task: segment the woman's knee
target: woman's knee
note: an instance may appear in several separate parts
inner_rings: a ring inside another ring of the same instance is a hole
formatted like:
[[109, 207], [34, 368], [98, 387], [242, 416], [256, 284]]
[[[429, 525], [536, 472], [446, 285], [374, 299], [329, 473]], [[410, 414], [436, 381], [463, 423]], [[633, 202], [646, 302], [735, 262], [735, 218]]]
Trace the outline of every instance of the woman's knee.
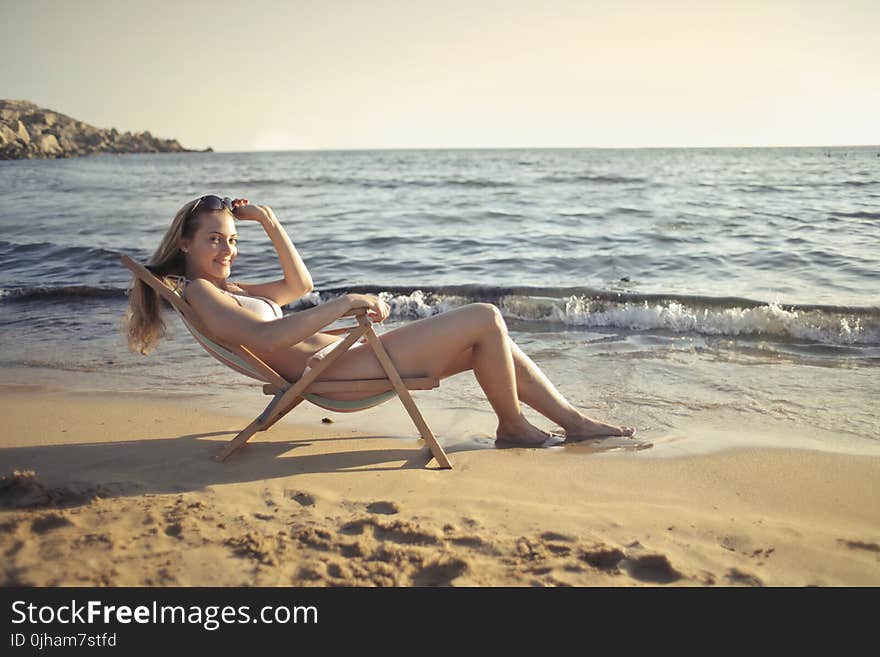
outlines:
[[507, 325], [498, 307], [490, 303], [479, 302], [472, 304], [474, 311], [487, 326], [492, 327], [496, 327], [506, 332], [507, 330]]

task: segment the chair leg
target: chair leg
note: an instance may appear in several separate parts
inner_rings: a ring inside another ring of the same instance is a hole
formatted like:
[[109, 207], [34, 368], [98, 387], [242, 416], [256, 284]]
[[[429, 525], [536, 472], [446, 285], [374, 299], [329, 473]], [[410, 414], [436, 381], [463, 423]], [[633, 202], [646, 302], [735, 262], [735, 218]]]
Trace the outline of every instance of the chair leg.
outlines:
[[[418, 409], [408, 390], [402, 381], [397, 370], [372, 327], [368, 325], [365, 335], [402, 402], [425, 442], [427, 443], [432, 454], [441, 468], [452, 469], [452, 464]], [[359, 322], [363, 319], [359, 317]]]
[[363, 334], [364, 328], [353, 332], [336, 346], [333, 351], [292, 386], [276, 396], [269, 404], [260, 416], [249, 425], [213, 458], [217, 461], [223, 461], [231, 454], [242, 446], [252, 435], [258, 431], [266, 430], [297, 405], [303, 401], [302, 392], [306, 391], [313, 381], [343, 353]]
[[452, 469], [452, 465], [442, 447], [415, 404], [410, 395], [408, 390], [404, 388], [400, 396], [403, 404], [421, 435], [428, 445], [432, 454], [441, 468], [448, 469]]
[[272, 406], [276, 401], [271, 402], [267, 409], [243, 430], [222, 449], [218, 454], [213, 457], [214, 461], [222, 462], [234, 452], [241, 448], [255, 433], [267, 430], [299, 404], [304, 401], [304, 397], [297, 397], [295, 400], [287, 405], [283, 409], [275, 408], [273, 411]]
[[233, 439], [217, 454], [213, 458], [214, 461], [222, 462], [235, 451], [241, 448], [253, 434], [260, 430], [261, 418], [258, 418], [253, 421]]
[[303, 396], [298, 398], [281, 411], [277, 411], [275, 416], [270, 419], [265, 425], [257, 430], [261, 431], [265, 431], [272, 427], [279, 420], [301, 403], [306, 400]]

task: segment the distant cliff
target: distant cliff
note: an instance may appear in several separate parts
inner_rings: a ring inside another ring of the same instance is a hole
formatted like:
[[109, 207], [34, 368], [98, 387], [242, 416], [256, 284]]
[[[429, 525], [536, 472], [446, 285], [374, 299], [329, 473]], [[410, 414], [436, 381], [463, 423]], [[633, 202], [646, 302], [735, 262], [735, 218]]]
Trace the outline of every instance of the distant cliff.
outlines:
[[20, 100], [0, 100], [0, 160], [16, 159], [61, 158], [102, 153], [213, 152], [210, 147], [201, 152], [183, 148], [177, 140], [161, 139], [153, 136], [147, 131], [139, 133], [120, 133], [115, 129], [100, 129], [52, 110], [41, 108], [32, 102]]

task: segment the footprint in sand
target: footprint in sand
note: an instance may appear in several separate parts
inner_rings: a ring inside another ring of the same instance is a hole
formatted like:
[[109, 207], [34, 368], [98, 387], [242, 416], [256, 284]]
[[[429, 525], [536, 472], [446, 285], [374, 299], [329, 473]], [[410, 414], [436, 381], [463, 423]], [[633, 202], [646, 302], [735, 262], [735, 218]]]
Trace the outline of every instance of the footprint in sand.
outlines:
[[502, 553], [496, 545], [477, 535], [463, 535], [459, 536], [453, 536], [446, 539], [454, 546], [474, 550], [490, 556], [497, 556]]
[[754, 575], [736, 568], [732, 568], [728, 572], [726, 576], [731, 583], [757, 587], [762, 587], [763, 583], [761, 579]]
[[390, 515], [400, 513], [400, 508], [395, 502], [387, 501], [377, 501], [367, 505], [367, 511], [371, 513]]
[[31, 525], [31, 530], [36, 533], [43, 534], [52, 530], [67, 526], [73, 526], [73, 522], [63, 515], [53, 513], [41, 517], [34, 520]]
[[465, 560], [455, 557], [431, 563], [423, 567], [412, 576], [412, 584], [415, 586], [449, 586], [453, 580], [468, 571], [469, 565]]
[[300, 491], [292, 492], [288, 492], [288, 497], [294, 500], [304, 507], [309, 506], [315, 506], [315, 498], [310, 494], [306, 492]]
[[636, 579], [647, 582], [664, 584], [673, 582], [682, 578], [682, 574], [673, 567], [666, 556], [662, 554], [651, 554], [633, 558], [629, 558], [624, 561], [624, 566], [629, 574]]
[[591, 566], [600, 570], [609, 571], [617, 570], [618, 566], [625, 558], [625, 554], [620, 550], [616, 548], [609, 548], [605, 546], [599, 546], [589, 549], [584, 549], [579, 557]]

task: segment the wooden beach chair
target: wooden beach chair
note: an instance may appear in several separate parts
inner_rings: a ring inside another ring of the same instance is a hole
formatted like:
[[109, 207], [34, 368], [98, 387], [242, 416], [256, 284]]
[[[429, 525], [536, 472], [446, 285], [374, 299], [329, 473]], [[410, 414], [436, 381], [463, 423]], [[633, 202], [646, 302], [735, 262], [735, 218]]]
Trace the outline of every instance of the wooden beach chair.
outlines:
[[[213, 356], [236, 371], [263, 382], [263, 392], [274, 397], [260, 415], [237, 435], [213, 459], [223, 461], [247, 442], [255, 433], [266, 430], [305, 400], [327, 409], [339, 412], [352, 412], [372, 407], [395, 396], [399, 397], [440, 468], [452, 468], [451, 463], [418, 409], [409, 391], [438, 388], [439, 379], [427, 377], [402, 379], [374, 330], [365, 308], [355, 309], [344, 316], [356, 316], [357, 325], [324, 331], [335, 334], [349, 334], [299, 380], [288, 381], [243, 345], [224, 344], [209, 332], [168, 279], [161, 279], [126, 255], [121, 255], [121, 261], [134, 275], [153, 289], [174, 308], [197, 341]], [[316, 381], [320, 374], [362, 336], [369, 343], [388, 378], [335, 381]], [[320, 394], [330, 392], [373, 392], [374, 396], [354, 401], [343, 401], [326, 398]]]

